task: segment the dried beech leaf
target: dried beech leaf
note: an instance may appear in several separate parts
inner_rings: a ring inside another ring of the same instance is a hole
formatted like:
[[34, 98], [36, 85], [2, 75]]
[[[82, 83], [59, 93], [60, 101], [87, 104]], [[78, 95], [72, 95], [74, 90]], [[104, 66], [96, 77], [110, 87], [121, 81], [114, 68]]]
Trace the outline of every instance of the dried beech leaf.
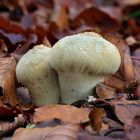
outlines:
[[114, 107], [115, 109], [115, 113], [119, 120], [123, 123], [129, 125], [131, 125], [133, 120], [136, 116], [140, 116], [140, 101], [124, 101], [122, 102], [116, 102]]
[[134, 79], [135, 81], [134, 77], [135, 79], [134, 74], [134, 70], [131, 58], [130, 53], [130, 49], [127, 45], [125, 48], [124, 59], [124, 76], [127, 83], [129, 83], [133, 81]]
[[135, 92], [136, 96], [136, 97], [140, 98], [140, 84], [139, 84]]
[[23, 126], [25, 122], [25, 120], [21, 114], [20, 114], [16, 117], [15, 118], [13, 122], [4, 121], [0, 121], [0, 128], [1, 134], [0, 132], [0, 137], [3, 135], [12, 131], [19, 127]]
[[99, 83], [101, 84], [96, 85], [96, 89], [97, 95], [100, 97], [98, 98], [105, 99], [110, 99], [114, 97], [116, 93], [116, 89], [112, 87], [105, 84]]
[[0, 98], [2, 99], [4, 103], [8, 103], [13, 106], [16, 106], [14, 105], [18, 104], [18, 100], [16, 95], [15, 82], [15, 71], [16, 63], [13, 57], [8, 57], [6, 58], [0, 58], [0, 86], [2, 89], [3, 96]]
[[117, 2], [118, 2], [120, 6], [132, 6], [138, 4], [140, 4], [140, 1], [138, 0], [117, 0]]
[[54, 11], [53, 16], [52, 14], [51, 20], [56, 23], [59, 27], [63, 29], [64, 28], [68, 28], [69, 24], [68, 20], [67, 7], [64, 5], [61, 6], [61, 7], [57, 5], [56, 4]]
[[139, 134], [140, 126], [140, 117], [135, 117], [133, 121], [131, 126], [125, 125], [124, 126], [124, 131], [126, 135], [127, 139], [132, 140], [139, 140], [140, 138], [140, 132]]
[[3, 57], [7, 55], [8, 49], [4, 41], [5, 40], [0, 39], [0, 57]]
[[[89, 8], [88, 8], [84, 10], [75, 17], [76, 18], [72, 20], [71, 26], [74, 30], [75, 29], [79, 27], [84, 24], [85, 25], [89, 25], [89, 26], [101, 29], [101, 31], [111, 31], [118, 30], [120, 25], [118, 21], [111, 17], [107, 14], [96, 7], [91, 7]], [[108, 22], [103, 22], [106, 21]], [[92, 17], [94, 18], [91, 18]]]
[[122, 14], [121, 16], [122, 13], [120, 12], [122, 12], [120, 7], [116, 6], [110, 6], [112, 5], [107, 6], [103, 6], [105, 5], [99, 7], [100, 9], [101, 10], [108, 14], [109, 15], [113, 18], [117, 20], [118, 21], [120, 21]]
[[113, 87], [117, 89], [118, 90], [122, 90], [120, 91], [124, 90], [124, 89], [126, 85], [127, 84], [123, 81], [113, 76], [110, 75], [105, 77], [104, 82], [105, 84]]
[[103, 119], [105, 116], [105, 112], [103, 108], [98, 108], [94, 107], [90, 113], [89, 116], [91, 128], [92, 127], [98, 134], [102, 128], [103, 124]]
[[[77, 140], [114, 140], [114, 138], [107, 137], [100, 135], [93, 135], [89, 133], [88, 133], [85, 131], [80, 131], [79, 133], [78, 131], [78, 136]], [[123, 139], [118, 139], [121, 140], [125, 140]]]
[[77, 140], [77, 134], [80, 128], [80, 125], [76, 124], [66, 124], [68, 125], [64, 125], [53, 127], [37, 128], [30, 129], [32, 128], [20, 128], [16, 130], [12, 139], [13, 140]]
[[135, 20], [136, 19], [129, 19], [128, 22], [129, 27], [132, 33], [135, 34], [139, 34], [140, 32], [140, 28], [137, 24]]
[[140, 84], [140, 58], [138, 57], [134, 57], [136, 58], [132, 57], [132, 60], [134, 67], [135, 80], [137, 80]]
[[77, 108], [71, 105], [49, 105], [39, 108], [35, 109], [35, 112], [33, 117], [33, 121], [36, 123], [41, 121], [48, 120], [55, 118], [61, 119], [63, 121], [67, 123], [80, 123], [82, 121], [87, 121], [88, 119], [89, 110], [85, 108]]

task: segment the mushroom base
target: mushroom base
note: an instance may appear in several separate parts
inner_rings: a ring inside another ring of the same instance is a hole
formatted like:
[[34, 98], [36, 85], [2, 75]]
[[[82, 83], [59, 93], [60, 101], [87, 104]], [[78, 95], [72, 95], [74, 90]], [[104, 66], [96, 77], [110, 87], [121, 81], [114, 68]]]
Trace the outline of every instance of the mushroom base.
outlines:
[[32, 99], [33, 104], [37, 105], [38, 106], [44, 106], [48, 104], [55, 104], [60, 102], [60, 93], [57, 81], [56, 82], [56, 77], [55, 72], [52, 68], [52, 70], [48, 71], [48, 75], [45, 75], [47, 74], [41, 71], [39, 74], [41, 73], [43, 75], [39, 75], [37, 74], [38, 72], [36, 73], [36, 77], [31, 79], [33, 80], [31, 82], [30, 80], [30, 84], [28, 80], [27, 84], [28, 83], [28, 85], [27, 85]]
[[74, 102], [79, 100], [83, 100], [87, 98], [87, 96], [92, 94], [93, 93], [93, 89], [96, 85], [98, 83], [103, 81], [103, 76], [91, 75], [86, 74], [82, 73], [77, 73], [79, 72], [71, 73], [66, 72], [62, 73], [59, 73], [59, 79], [61, 95], [61, 101], [62, 103], [66, 103], [70, 104]]

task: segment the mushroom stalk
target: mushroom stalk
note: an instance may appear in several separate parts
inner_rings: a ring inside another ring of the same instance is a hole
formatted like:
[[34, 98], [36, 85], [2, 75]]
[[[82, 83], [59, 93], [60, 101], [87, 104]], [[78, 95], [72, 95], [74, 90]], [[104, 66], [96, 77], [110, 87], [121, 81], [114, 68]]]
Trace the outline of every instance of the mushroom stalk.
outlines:
[[91, 75], [90, 75], [86, 73], [80, 73], [76, 72], [72, 73], [68, 72], [63, 72], [65, 73], [59, 73], [59, 79], [61, 94], [61, 102], [66, 103], [72, 103], [79, 100], [83, 100], [87, 98], [88, 95], [92, 95], [93, 93], [93, 89], [96, 85], [98, 83], [103, 81], [103, 76]]

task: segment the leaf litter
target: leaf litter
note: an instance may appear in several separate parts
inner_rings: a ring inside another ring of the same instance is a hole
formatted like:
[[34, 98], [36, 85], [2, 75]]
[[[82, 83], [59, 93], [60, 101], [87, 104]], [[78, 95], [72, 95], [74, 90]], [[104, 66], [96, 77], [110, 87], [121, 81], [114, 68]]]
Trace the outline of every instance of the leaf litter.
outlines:
[[[140, 21], [139, 7], [140, 3], [136, 0], [131, 2], [127, 0], [122, 1], [118, 0], [111, 0], [107, 1], [103, 0], [90, 0], [86, 1], [80, 0], [35, 0], [22, 0], [24, 1], [17, 0], [11, 1], [5, 0], [1, 0], [0, 5], [0, 86], [0, 135], [1, 139], [9, 138], [15, 140], [25, 140], [29, 139], [40, 140], [77, 140], [93, 140], [113, 140], [117, 139], [124, 140], [131, 140], [140, 139], [139, 129], [140, 119], [140, 104], [139, 100], [140, 96], [140, 40]], [[95, 90], [96, 96], [90, 101], [78, 101], [71, 105], [49, 105], [39, 108], [32, 105], [28, 90], [19, 83], [17, 83], [15, 73], [16, 64], [22, 56], [24, 54], [36, 44], [46, 44], [50, 47], [64, 36], [73, 34], [86, 31], [94, 31], [100, 33], [110, 42], [117, 46], [121, 56], [121, 65], [117, 73], [105, 77], [104, 82], [97, 85]], [[30, 124], [36, 125], [32, 128], [25, 128]]]

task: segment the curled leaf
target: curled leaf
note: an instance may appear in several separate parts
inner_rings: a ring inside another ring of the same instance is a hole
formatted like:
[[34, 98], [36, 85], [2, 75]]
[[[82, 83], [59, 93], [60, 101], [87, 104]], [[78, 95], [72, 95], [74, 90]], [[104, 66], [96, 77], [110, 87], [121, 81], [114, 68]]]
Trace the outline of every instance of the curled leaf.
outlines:
[[39, 108], [35, 109], [35, 112], [33, 117], [33, 121], [36, 123], [41, 121], [48, 120], [55, 118], [61, 119], [63, 121], [67, 123], [80, 123], [82, 121], [87, 121], [88, 119], [89, 110], [82, 108], [77, 108], [71, 105], [49, 105]]
[[18, 104], [18, 100], [16, 95], [15, 82], [15, 73], [16, 63], [14, 58], [12, 57], [9, 57], [5, 58], [0, 58], [0, 86], [2, 89], [2, 94], [1, 98], [5, 104], [6, 103], [7, 103], [13, 106], [16, 106], [14, 105]]
[[77, 140], [77, 134], [80, 128], [80, 125], [76, 124], [66, 124], [68, 125], [64, 125], [53, 127], [37, 128], [20, 128], [16, 130], [12, 139], [13, 140], [28, 140], [32, 139], [35, 140]]
[[105, 117], [105, 112], [103, 108], [98, 108], [94, 107], [90, 113], [89, 115], [90, 123], [91, 126], [97, 133], [101, 131], [100, 130], [102, 129], [103, 122], [103, 118]]

